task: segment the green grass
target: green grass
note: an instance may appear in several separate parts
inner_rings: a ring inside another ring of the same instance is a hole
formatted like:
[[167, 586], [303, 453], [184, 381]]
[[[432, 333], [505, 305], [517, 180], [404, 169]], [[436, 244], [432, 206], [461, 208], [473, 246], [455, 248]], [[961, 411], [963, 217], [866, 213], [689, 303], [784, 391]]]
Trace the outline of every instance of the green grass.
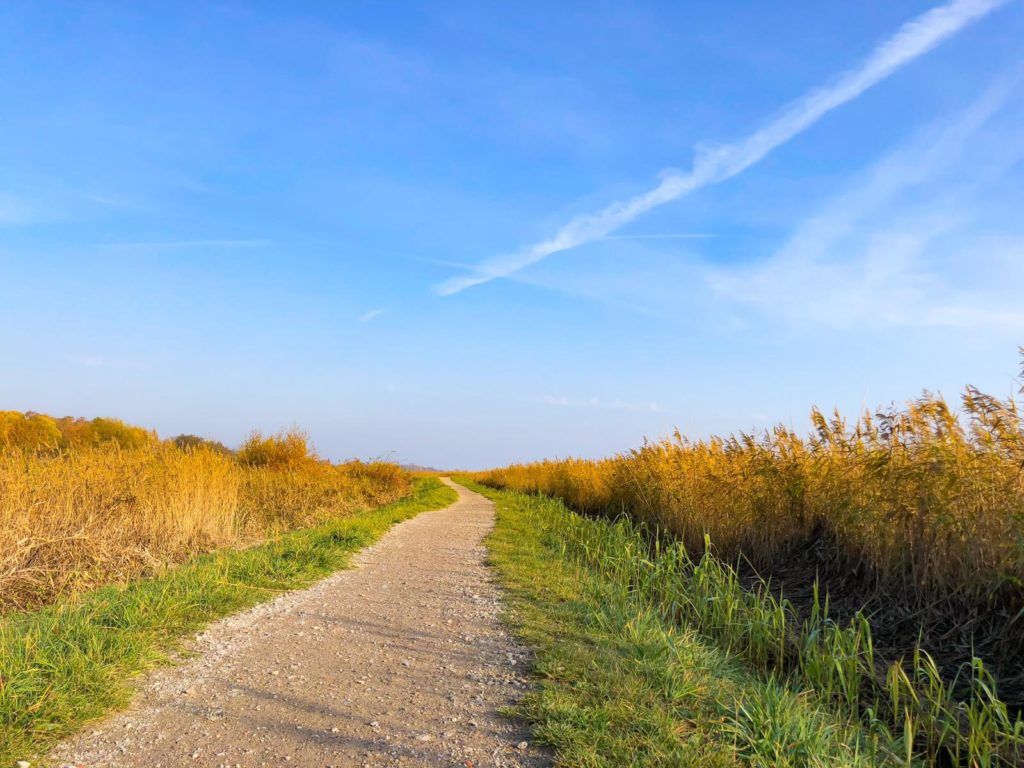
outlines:
[[508, 593], [508, 619], [521, 638], [534, 650], [538, 685], [515, 710], [533, 725], [537, 739], [555, 748], [557, 764], [574, 768], [640, 766], [758, 766], [762, 767], [908, 765], [903, 745], [861, 725], [856, 718], [836, 711], [824, 700], [784, 676], [761, 673], [692, 628], [666, 620], [664, 611], [644, 598], [628, 575], [629, 569], [587, 567], [569, 551], [564, 535], [566, 524], [612, 528], [608, 522], [581, 519], [556, 501], [465, 484], [498, 502], [497, 525], [489, 540], [492, 561]]
[[456, 493], [435, 479], [417, 480], [414, 492], [407, 498], [381, 508], [348, 516], [317, 527], [288, 533], [260, 546], [242, 550], [222, 550], [199, 558], [159, 576], [116, 587], [103, 588], [46, 609], [9, 615], [0, 620], [0, 767], [38, 755], [57, 740], [74, 732], [85, 722], [127, 704], [132, 694], [131, 679], [143, 670], [166, 661], [185, 638], [213, 620], [240, 611], [284, 591], [304, 587], [332, 572], [347, 567], [351, 554], [373, 542], [396, 523], [424, 511], [445, 507], [456, 500]]

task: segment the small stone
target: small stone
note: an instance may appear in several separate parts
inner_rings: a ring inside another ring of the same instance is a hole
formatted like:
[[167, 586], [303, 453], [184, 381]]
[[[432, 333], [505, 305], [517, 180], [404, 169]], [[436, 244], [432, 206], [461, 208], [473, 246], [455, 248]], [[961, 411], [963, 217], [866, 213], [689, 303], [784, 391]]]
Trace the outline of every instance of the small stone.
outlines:
[[433, 737], [428, 734], [422, 734], [417, 737], [417, 741], [423, 742], [427, 742], [431, 741]]
[[518, 743], [517, 748], [520, 750], [525, 750], [527, 749], [529, 745], [527, 741], [522, 741]]
[[16, 764], [17, 768], [31, 768], [31, 762], [23, 760], [19, 760]]

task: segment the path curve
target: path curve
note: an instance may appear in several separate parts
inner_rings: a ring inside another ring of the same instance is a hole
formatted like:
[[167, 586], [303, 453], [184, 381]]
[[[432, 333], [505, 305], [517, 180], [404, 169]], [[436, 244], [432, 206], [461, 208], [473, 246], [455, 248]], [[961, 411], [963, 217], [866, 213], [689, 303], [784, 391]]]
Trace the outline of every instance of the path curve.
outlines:
[[526, 686], [523, 652], [499, 622], [499, 594], [486, 566], [483, 539], [493, 525], [494, 503], [445, 479], [459, 494], [459, 501], [446, 509], [421, 514], [392, 528], [379, 542], [355, 556], [356, 569], [339, 572], [308, 589], [296, 591], [210, 626], [191, 646], [197, 655], [180, 665], [158, 669], [144, 680], [131, 708], [101, 721], [51, 754], [54, 764], [67, 766], [152, 768], [252, 766], [544, 766], [549, 760], [530, 743], [524, 728], [496, 713], [515, 700]]

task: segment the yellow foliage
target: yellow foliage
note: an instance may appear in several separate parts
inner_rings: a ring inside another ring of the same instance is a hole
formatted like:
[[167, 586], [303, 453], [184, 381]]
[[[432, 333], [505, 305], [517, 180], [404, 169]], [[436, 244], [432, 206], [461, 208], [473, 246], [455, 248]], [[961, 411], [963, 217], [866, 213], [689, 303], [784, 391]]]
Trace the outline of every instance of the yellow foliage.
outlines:
[[11, 411], [0, 411], [0, 451], [18, 448], [34, 451], [55, 449], [61, 445], [63, 438], [62, 432], [53, 418], [40, 414]]
[[129, 425], [118, 419], [100, 417], [91, 420], [69, 417], [58, 418], [32, 412], [0, 411], [0, 450], [20, 450], [32, 452], [52, 451], [107, 444], [115, 444], [123, 448], [139, 447], [157, 441], [156, 433], [139, 427]]

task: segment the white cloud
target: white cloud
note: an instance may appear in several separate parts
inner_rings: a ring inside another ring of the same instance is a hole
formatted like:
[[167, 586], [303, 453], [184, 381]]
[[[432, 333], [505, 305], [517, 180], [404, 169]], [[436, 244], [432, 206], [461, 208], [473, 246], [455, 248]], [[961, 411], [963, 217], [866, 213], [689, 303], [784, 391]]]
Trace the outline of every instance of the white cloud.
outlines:
[[654, 208], [675, 200], [699, 188], [726, 180], [758, 162], [773, 150], [807, 129], [830, 111], [848, 102], [972, 22], [1004, 4], [1008, 0], [954, 0], [934, 8], [906, 23], [891, 37], [877, 47], [861, 65], [840, 75], [832, 84], [812, 91], [791, 105], [761, 129], [737, 143], [699, 149], [689, 173], [666, 172], [655, 188], [627, 200], [615, 202], [596, 213], [579, 216], [561, 228], [553, 237], [535, 244], [522, 251], [485, 260], [472, 273], [454, 277], [436, 286], [435, 291], [441, 295], [451, 295], [471, 287], [513, 274], [554, 254], [606, 237]]
[[271, 242], [264, 239], [246, 239], [214, 238], [212, 239], [174, 240], [158, 241], [134, 241], [111, 243], [104, 244], [104, 247], [114, 250], [169, 250], [199, 248], [259, 248], [271, 246]]
[[92, 369], [107, 369], [121, 371], [136, 371], [148, 369], [150, 362], [143, 360], [120, 359], [91, 354], [81, 354], [67, 357], [68, 362], [74, 365]]
[[718, 235], [707, 233], [669, 233], [667, 234], [638, 234], [616, 235], [608, 235], [602, 238], [602, 240], [696, 240], [713, 239], [718, 237]]
[[357, 317], [357, 322], [364, 323], [371, 321], [385, 313], [385, 309], [377, 308], [366, 312]]
[[98, 356], [84, 355], [72, 358], [72, 361], [84, 367], [93, 368], [103, 367], [107, 361], [103, 358]]
[[596, 397], [577, 399], [561, 396], [545, 395], [537, 401], [543, 404], [551, 406], [577, 408], [586, 408], [635, 412], [646, 412], [659, 413], [663, 410], [656, 402], [644, 402], [616, 400], [607, 401]]
[[[847, 181], [810, 216], [792, 223], [790, 235], [769, 250], [745, 248], [740, 259], [728, 258], [698, 242], [659, 242], [655, 240], [625, 240], [591, 247], [508, 278], [686, 327], [702, 336], [750, 334], [756, 329], [859, 329], [874, 331], [895, 327], [945, 329], [982, 327], [994, 333], [1019, 334], [1024, 328], [1019, 286], [1024, 284], [1024, 224], [1016, 209], [1024, 191], [1024, 134], [1018, 128], [1024, 118], [1024, 72], [1021, 68], [1000, 79], [965, 108], [922, 129]], [[776, 221], [785, 212], [773, 208]]]
[[0, 193], [0, 226], [9, 225], [14, 225], [26, 223], [32, 219], [32, 212], [24, 202], [13, 196]]
[[1013, 233], [997, 211], [994, 225], [987, 220], [994, 200], [1002, 195], [997, 182], [1024, 158], [1024, 138], [1015, 129], [1021, 110], [1005, 115], [1006, 131], [992, 125], [1011, 96], [1011, 82], [999, 82], [944, 127], [926, 130], [876, 163], [811, 218], [803, 222], [771, 257], [743, 266], [708, 266], [704, 278], [721, 300], [789, 321], [837, 327], [867, 326], [994, 327], [1024, 330], [1024, 311], [1019, 308], [1019, 287], [1024, 281], [1024, 226]]

